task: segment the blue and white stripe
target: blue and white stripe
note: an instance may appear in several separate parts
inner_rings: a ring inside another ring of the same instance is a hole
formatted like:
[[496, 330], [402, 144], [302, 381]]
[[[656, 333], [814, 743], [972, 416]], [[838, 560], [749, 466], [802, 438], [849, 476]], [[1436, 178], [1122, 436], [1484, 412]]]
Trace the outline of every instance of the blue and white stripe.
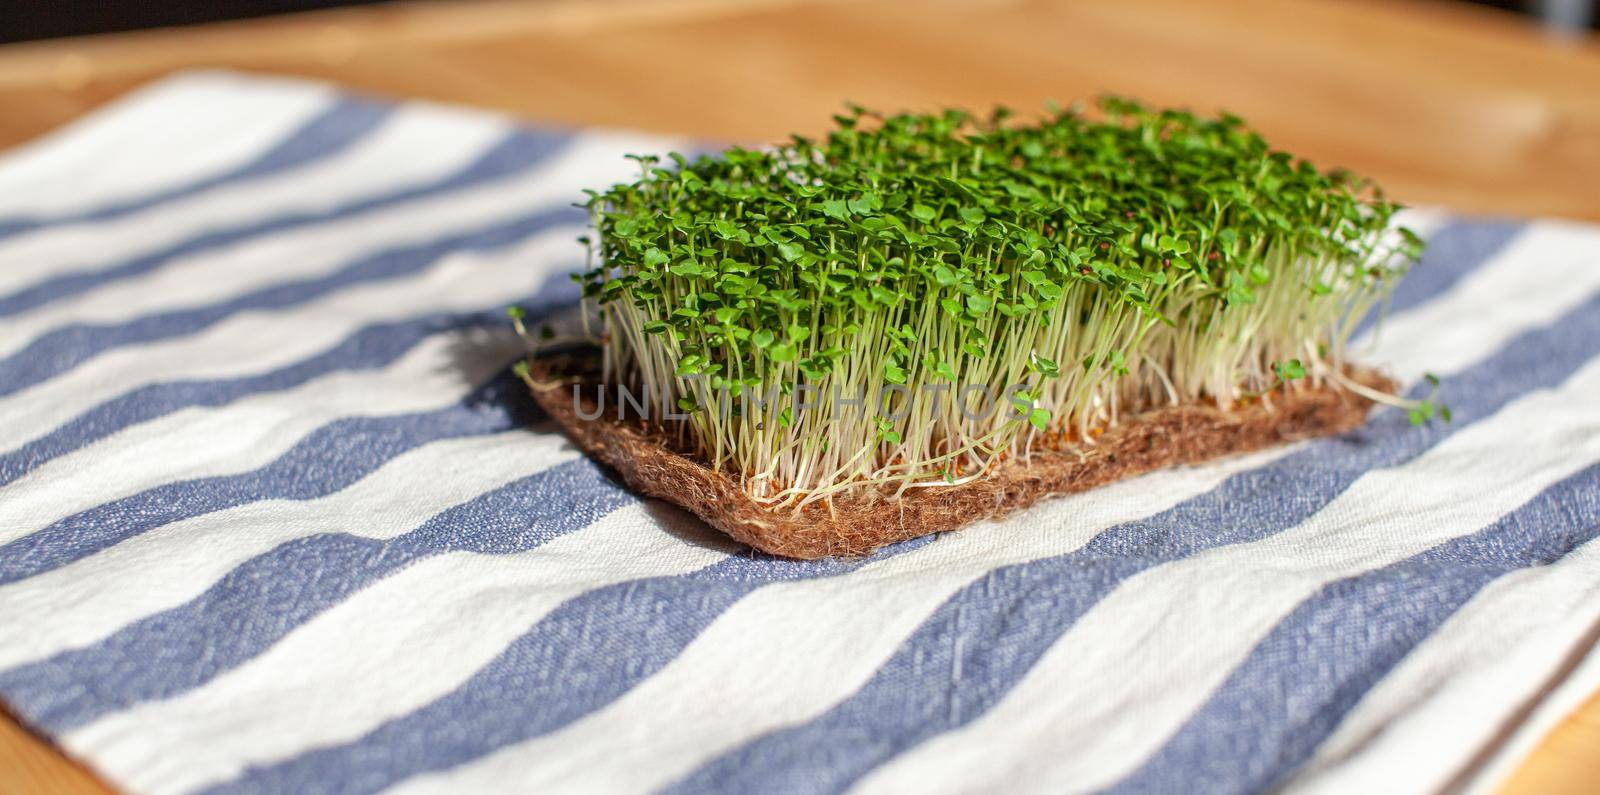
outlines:
[[[0, 202], [0, 236], [10, 236], [56, 223], [115, 217], [201, 192], [232, 180], [247, 179], [282, 170], [347, 145], [375, 120], [352, 112], [332, 88], [271, 79], [254, 79], [249, 94], [238, 92], [239, 79], [222, 73], [194, 73], [148, 87], [127, 99], [79, 121], [25, 150], [0, 156], [0, 171], [8, 187]], [[176, 102], [187, 106], [181, 118], [168, 111]]]
[[[33, 265], [13, 273], [14, 279], [34, 275], [31, 285], [0, 297], [0, 315], [39, 329], [73, 320], [102, 320], [152, 308], [150, 301], [166, 300], [168, 292], [192, 278], [186, 274], [217, 269], [211, 262], [196, 262], [187, 269], [180, 266], [197, 255], [257, 237], [281, 234], [314, 223], [325, 223], [463, 184], [471, 180], [506, 176], [506, 156], [561, 145], [560, 135], [530, 136], [475, 117], [425, 105], [391, 110], [360, 144], [274, 176], [232, 181], [183, 201], [108, 222], [57, 224], [37, 233], [0, 241], [0, 256]], [[413, 154], [419, 141], [432, 141], [437, 157], [418, 160]], [[384, 108], [367, 103], [344, 101], [338, 107]], [[121, 291], [98, 289], [116, 281], [126, 281]], [[512, 163], [537, 162], [525, 155]], [[136, 278], [147, 273], [153, 277], [140, 283]], [[129, 305], [130, 292], [141, 299]], [[475, 170], [473, 160], [488, 161]]]
[[624, 153], [682, 144], [609, 132], [532, 133], [468, 111], [382, 104], [292, 82], [203, 73], [151, 87], [50, 139], [0, 158], [0, 444], [0, 699], [115, 784], [136, 792], [787, 791], [1266, 791], [1435, 790], [1450, 782], [1490, 786], [1496, 770], [1474, 768], [1572, 661], [1600, 616], [1600, 310], [1600, 230], [1570, 223], [1475, 221], [1419, 215], [1434, 245], [1402, 286], [1367, 355], [1413, 386], [1427, 370], [1442, 375], [1456, 421], [1415, 429], [1391, 409], [1351, 435], [1138, 478], [935, 539], [916, 539], [860, 561], [781, 562], [740, 550], [673, 508], [633, 497], [544, 424], [505, 369], [517, 354], [498, 309], [515, 302], [542, 316], [572, 303], [578, 189], [628, 177]]

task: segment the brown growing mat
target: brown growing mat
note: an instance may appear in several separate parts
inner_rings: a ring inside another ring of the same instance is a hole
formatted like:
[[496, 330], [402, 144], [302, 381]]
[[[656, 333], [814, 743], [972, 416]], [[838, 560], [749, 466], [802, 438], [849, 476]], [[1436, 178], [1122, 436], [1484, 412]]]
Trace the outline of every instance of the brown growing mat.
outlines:
[[[830, 505], [815, 503], [798, 512], [791, 508], [775, 510], [753, 501], [730, 476], [678, 451], [659, 428], [637, 421], [619, 421], [610, 409], [595, 420], [582, 420], [575, 411], [573, 385], [578, 387], [584, 415], [594, 414], [594, 362], [570, 356], [535, 359], [529, 368], [532, 380], [546, 386], [532, 390], [535, 399], [583, 452], [615, 469], [634, 490], [681, 506], [742, 543], [771, 554], [801, 559], [864, 555], [884, 545], [1008, 514], [1048, 497], [1079, 492], [1160, 468], [1196, 463], [1307, 438], [1337, 434], [1360, 426], [1372, 404], [1364, 397], [1334, 387], [1301, 387], [1272, 394], [1270, 406], [1257, 401], [1225, 411], [1208, 404], [1157, 408], [1125, 419], [1089, 445], [1060, 450], [1035, 450], [1028, 461], [1013, 457], [998, 464], [988, 476], [958, 485], [915, 489], [899, 497], [835, 498]], [[1350, 377], [1381, 392], [1392, 389], [1392, 381], [1370, 370], [1350, 370]]]

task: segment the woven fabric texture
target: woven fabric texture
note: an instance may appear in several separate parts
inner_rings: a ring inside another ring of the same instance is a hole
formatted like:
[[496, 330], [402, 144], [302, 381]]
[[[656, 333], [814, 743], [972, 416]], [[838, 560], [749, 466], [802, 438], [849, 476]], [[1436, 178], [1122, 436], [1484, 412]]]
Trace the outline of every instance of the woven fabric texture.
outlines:
[[534, 130], [474, 111], [355, 98], [323, 85], [202, 72], [165, 80], [0, 161], [0, 698], [17, 716], [128, 792], [1078, 792], [1417, 792], [1492, 788], [1565, 707], [1600, 684], [1590, 653], [1600, 612], [1600, 228], [1552, 221], [1504, 222], [1414, 212], [1431, 246], [1360, 350], [1411, 391], [1436, 372], [1455, 420], [1418, 427], [1386, 408], [1353, 434], [1136, 478], [955, 533], [892, 545], [865, 559], [796, 562], [751, 555], [666, 504], [637, 499], [557, 435], [507, 370], [521, 350], [501, 311], [513, 303], [542, 318], [572, 306], [585, 219], [577, 192], [636, 173], [625, 152], [662, 152], [691, 142], [602, 130]]

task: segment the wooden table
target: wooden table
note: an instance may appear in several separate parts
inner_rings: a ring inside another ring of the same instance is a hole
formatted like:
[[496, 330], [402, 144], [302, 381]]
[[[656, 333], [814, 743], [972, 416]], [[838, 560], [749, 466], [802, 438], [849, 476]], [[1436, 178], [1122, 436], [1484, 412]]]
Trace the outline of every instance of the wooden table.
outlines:
[[[889, 109], [1002, 103], [1025, 109], [1112, 92], [1204, 110], [1225, 107], [1246, 117], [1279, 145], [1326, 165], [1341, 164], [1376, 178], [1401, 200], [1506, 216], [1552, 215], [1600, 220], [1600, 43], [1593, 39], [1553, 40], [1531, 24], [1494, 10], [1434, 2], [1242, 0], [1223, 4], [1196, 0], [786, 2], [782, 0], [545, 0], [541, 3], [477, 0], [357, 8], [196, 28], [0, 47], [0, 147], [36, 137], [135, 86], [181, 67], [220, 66], [327, 78], [361, 90], [493, 107], [544, 121], [606, 125], [757, 141], [819, 131], [844, 99]], [[1507, 793], [1589, 793], [1600, 789], [1600, 702], [1598, 696], [1554, 731], [1508, 784]], [[0, 715], [0, 792], [104, 792], [93, 777]]]

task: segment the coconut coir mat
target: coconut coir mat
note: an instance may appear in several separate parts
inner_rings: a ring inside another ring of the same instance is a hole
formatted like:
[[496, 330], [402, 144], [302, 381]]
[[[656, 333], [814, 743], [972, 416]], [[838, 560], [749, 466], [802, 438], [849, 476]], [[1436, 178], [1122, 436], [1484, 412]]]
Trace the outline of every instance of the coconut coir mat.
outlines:
[[[532, 390], [534, 398], [581, 450], [619, 472], [631, 489], [677, 504], [742, 543], [774, 555], [802, 559], [865, 555], [880, 546], [1012, 513], [1047, 497], [1083, 491], [1156, 469], [1200, 462], [1307, 438], [1338, 434], [1361, 425], [1372, 402], [1348, 391], [1327, 387], [1304, 387], [1273, 393], [1270, 407], [1258, 401], [1223, 411], [1208, 403], [1161, 407], [1125, 418], [1090, 444], [1061, 450], [1035, 449], [1027, 461], [1015, 456], [996, 464], [988, 476], [957, 485], [913, 489], [898, 497], [834, 498], [831, 506], [815, 502], [801, 510], [767, 508], [748, 497], [734, 479], [677, 450], [661, 429], [635, 421], [617, 421], [614, 409], [593, 420], [581, 420], [574, 405], [573, 384], [578, 386], [583, 414], [593, 415], [597, 407], [589, 397], [597, 393], [592, 359], [564, 354], [530, 361], [530, 375], [542, 386]], [[1394, 386], [1387, 378], [1368, 370], [1351, 370], [1350, 375], [1368, 386], [1388, 392]]]

